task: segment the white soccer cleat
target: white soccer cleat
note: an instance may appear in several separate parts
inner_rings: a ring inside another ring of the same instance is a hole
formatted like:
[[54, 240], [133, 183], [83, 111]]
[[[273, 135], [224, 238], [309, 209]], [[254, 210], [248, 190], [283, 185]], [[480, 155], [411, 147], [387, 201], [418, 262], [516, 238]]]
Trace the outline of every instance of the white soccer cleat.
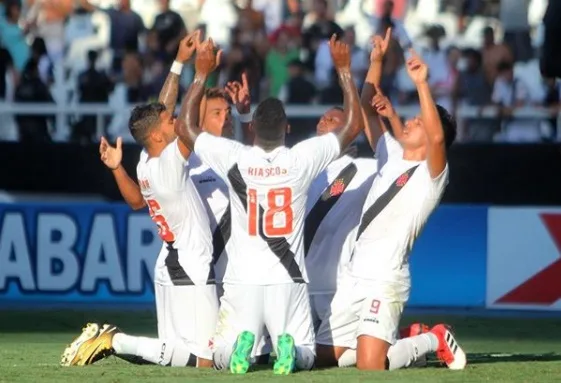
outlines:
[[447, 365], [449, 369], [456, 370], [460, 370], [464, 369], [467, 363], [466, 355], [455, 339], [448, 326], [440, 324], [433, 327], [430, 331], [432, 333], [437, 337], [439, 344], [436, 354], [440, 361], [444, 362]]

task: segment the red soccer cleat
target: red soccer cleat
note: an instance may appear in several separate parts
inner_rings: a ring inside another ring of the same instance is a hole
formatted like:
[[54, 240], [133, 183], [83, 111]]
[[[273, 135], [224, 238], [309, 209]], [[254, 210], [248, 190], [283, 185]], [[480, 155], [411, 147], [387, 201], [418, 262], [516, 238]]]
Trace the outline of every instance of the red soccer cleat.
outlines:
[[439, 344], [436, 354], [440, 361], [444, 362], [448, 367], [449, 369], [456, 370], [464, 369], [467, 363], [466, 355], [455, 339], [448, 326], [443, 324], [440, 324], [433, 327], [430, 331], [432, 333], [437, 337]]
[[419, 323], [414, 323], [406, 327], [399, 329], [400, 339], [416, 336], [429, 332], [429, 328], [430, 327], [425, 324]]

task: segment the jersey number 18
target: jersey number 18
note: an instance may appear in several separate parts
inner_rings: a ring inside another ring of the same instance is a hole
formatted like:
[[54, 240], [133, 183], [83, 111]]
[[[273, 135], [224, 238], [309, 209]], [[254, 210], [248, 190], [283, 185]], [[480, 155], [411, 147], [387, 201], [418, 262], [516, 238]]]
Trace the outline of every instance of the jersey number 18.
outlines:
[[[264, 234], [268, 237], [276, 237], [285, 236], [293, 232], [292, 190], [291, 188], [276, 188], [268, 190], [267, 197], [267, 207], [264, 212], [264, 217], [260, 218], [264, 220]], [[248, 231], [250, 236], [258, 236], [259, 205], [257, 189], [248, 189]], [[275, 219], [279, 220], [276, 223]]]

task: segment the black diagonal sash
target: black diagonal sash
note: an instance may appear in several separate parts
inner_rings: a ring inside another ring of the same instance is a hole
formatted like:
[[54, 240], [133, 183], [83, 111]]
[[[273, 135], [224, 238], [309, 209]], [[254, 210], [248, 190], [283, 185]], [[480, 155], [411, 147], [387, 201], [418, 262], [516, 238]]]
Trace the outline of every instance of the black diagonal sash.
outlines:
[[231, 234], [231, 213], [230, 202], [227, 207], [214, 231], [212, 240], [213, 242], [213, 264], [216, 264], [219, 258], [223, 252]]
[[403, 188], [419, 166], [416, 165], [403, 173], [393, 182], [386, 192], [379, 196], [376, 200], [366, 211], [363, 215], [357, 234], [357, 240], [364, 231], [376, 217]]
[[[268, 237], [264, 234], [263, 225], [263, 220], [259, 220], [259, 235], [267, 244], [272, 252], [278, 257], [280, 262], [287, 271], [289, 275], [295, 283], [305, 283], [299, 267], [296, 262], [294, 253], [290, 249], [290, 245], [285, 237]], [[242, 177], [237, 164], [235, 164], [228, 173], [228, 177], [233, 189], [247, 212], [247, 185]], [[264, 217], [264, 210], [259, 204], [259, 216]]]
[[327, 187], [308, 214], [305, 221], [304, 234], [304, 242], [305, 256], [307, 256], [309, 249], [321, 222], [339, 199], [357, 173], [357, 166], [352, 162], [347, 165]]

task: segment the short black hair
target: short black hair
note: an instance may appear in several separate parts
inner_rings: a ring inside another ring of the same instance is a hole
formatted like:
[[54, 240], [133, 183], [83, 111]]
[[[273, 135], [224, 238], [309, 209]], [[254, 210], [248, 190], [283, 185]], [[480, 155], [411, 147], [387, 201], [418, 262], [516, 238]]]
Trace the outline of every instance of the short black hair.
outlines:
[[222, 98], [228, 100], [226, 93], [222, 88], [214, 87], [213, 87], [205, 89], [204, 97], [208, 100], [211, 99]]
[[455, 140], [457, 132], [457, 124], [455, 118], [442, 106], [437, 104], [436, 107], [442, 126], [444, 134], [445, 144], [446, 148], [448, 148], [452, 145]]
[[158, 102], [154, 103], [151, 103], [135, 107], [131, 113], [129, 121], [129, 129], [132, 136], [138, 144], [144, 145], [152, 129], [160, 124], [160, 116], [166, 109], [165, 104]]
[[283, 103], [277, 98], [270, 97], [259, 103], [253, 115], [253, 128], [257, 137], [263, 141], [273, 143], [280, 141], [284, 136], [286, 132], [287, 122], [287, 117], [285, 112]]

